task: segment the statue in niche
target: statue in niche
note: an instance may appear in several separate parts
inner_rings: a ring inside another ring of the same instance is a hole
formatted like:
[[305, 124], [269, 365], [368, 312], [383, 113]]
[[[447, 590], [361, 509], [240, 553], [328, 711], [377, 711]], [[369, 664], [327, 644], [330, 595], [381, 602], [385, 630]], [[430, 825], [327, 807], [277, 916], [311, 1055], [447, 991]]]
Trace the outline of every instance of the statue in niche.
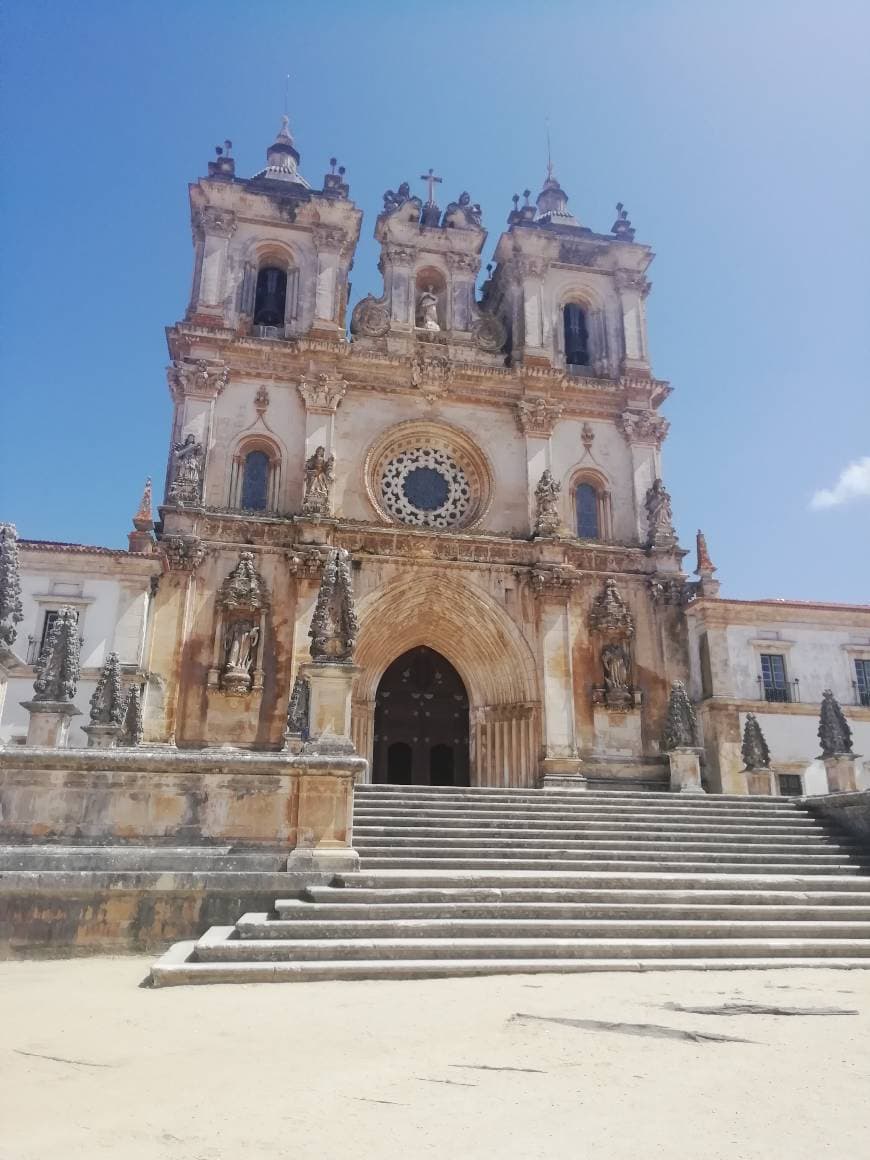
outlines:
[[657, 478], [646, 494], [645, 504], [647, 512], [650, 543], [654, 545], [673, 545], [675, 538], [671, 502], [671, 498], [661, 478]]
[[631, 659], [628, 644], [618, 641], [612, 641], [601, 649], [601, 662], [603, 671], [605, 690], [605, 701], [609, 704], [624, 704], [631, 699]]
[[418, 326], [422, 329], [433, 331], [440, 331], [441, 327], [438, 321], [438, 300], [433, 286], [429, 285], [421, 294], [418, 301]]
[[305, 463], [305, 490], [303, 500], [303, 515], [328, 515], [331, 507], [332, 488], [335, 477], [334, 466], [335, 460], [334, 455], [327, 456], [323, 446], [318, 446], [312, 456]]
[[229, 692], [247, 692], [251, 687], [253, 669], [260, 632], [259, 627], [252, 619], [239, 619], [231, 622], [227, 628], [225, 642], [225, 662], [222, 675], [224, 688]]
[[182, 442], [173, 445], [174, 478], [169, 490], [169, 498], [182, 503], [195, 503], [200, 499], [203, 459], [203, 445], [198, 442], [193, 434], [189, 433]]

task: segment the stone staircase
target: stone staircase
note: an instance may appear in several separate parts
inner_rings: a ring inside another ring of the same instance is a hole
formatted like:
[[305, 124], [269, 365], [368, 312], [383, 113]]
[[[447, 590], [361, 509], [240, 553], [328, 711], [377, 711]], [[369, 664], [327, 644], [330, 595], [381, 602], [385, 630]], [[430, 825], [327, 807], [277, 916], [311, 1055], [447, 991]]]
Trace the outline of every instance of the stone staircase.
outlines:
[[195, 982], [410, 978], [510, 973], [813, 966], [870, 968], [870, 851], [827, 827], [790, 799], [614, 791], [593, 792], [378, 786], [358, 786], [355, 797], [354, 844], [361, 856], [361, 871], [338, 875], [329, 886], [309, 886], [300, 897], [277, 900], [271, 914], [246, 914], [232, 927], [213, 927], [198, 941], [177, 944], [151, 969], [154, 985]]

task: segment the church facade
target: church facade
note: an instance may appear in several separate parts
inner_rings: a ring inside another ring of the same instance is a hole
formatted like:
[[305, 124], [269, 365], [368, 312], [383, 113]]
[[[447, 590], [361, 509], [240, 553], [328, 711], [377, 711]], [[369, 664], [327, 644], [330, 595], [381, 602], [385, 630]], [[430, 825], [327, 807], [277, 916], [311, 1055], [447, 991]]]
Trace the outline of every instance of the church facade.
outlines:
[[[363, 219], [335, 162], [318, 189], [308, 184], [286, 118], [259, 174], [243, 179], [225, 150], [190, 189], [194, 255], [191, 297], [184, 318], [168, 329], [173, 425], [157, 527], [147, 501], [137, 515], [130, 554], [160, 561], [160, 579], [150, 577], [140, 654], [145, 745], [279, 751], [305, 735], [303, 667], [309, 659], [309, 630], [327, 555], [334, 547], [347, 551], [358, 615], [350, 732], [373, 780], [408, 784], [668, 786], [668, 766], [661, 739], [670, 688], [684, 680], [699, 708], [708, 789], [747, 792], [739, 777], [741, 730], [757, 699], [781, 722], [811, 715], [774, 661], [782, 625], [800, 626], [816, 667], [815, 716], [823, 687], [834, 689], [870, 752], [870, 609], [723, 601], [700, 533], [695, 578], [686, 576], [660, 460], [669, 424], [659, 411], [671, 389], [650, 367], [645, 310], [652, 251], [638, 240], [622, 205], [609, 232], [596, 232], [577, 221], [551, 168], [537, 199], [516, 197], [481, 289], [477, 290], [486, 235], [479, 206], [461, 190], [440, 209], [436, 174], [425, 174], [418, 198], [406, 182], [387, 192], [375, 225], [384, 289], [349, 308], [349, 275]], [[813, 760], [810, 741], [788, 768], [803, 773]], [[742, 672], [744, 643], [759, 673]]]

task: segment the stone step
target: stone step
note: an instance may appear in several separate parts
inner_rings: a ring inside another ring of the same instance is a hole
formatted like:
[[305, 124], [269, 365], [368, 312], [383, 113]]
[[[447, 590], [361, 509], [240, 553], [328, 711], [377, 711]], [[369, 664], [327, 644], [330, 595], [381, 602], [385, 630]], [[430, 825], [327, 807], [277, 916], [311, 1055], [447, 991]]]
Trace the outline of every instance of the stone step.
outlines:
[[870, 921], [817, 920], [739, 920], [644, 918], [510, 918], [501, 916], [493, 918], [427, 917], [376, 919], [365, 917], [350, 919], [286, 918], [274, 919], [265, 914], [248, 913], [236, 922], [236, 936], [242, 940], [259, 939], [267, 940], [434, 939], [496, 938], [501, 939], [584, 939], [589, 938], [726, 939], [741, 938], [788, 939], [825, 938], [865, 940], [870, 954]]
[[711, 880], [726, 885], [711, 889], [707, 879], [701, 888], [688, 889], [668, 883], [652, 890], [646, 885], [650, 876], [639, 875], [642, 885], [617, 887], [537, 886], [435, 886], [417, 885], [411, 888], [388, 883], [379, 887], [316, 885], [307, 886], [296, 899], [276, 899], [275, 908], [279, 913], [282, 905], [303, 906], [315, 904], [333, 904], [351, 909], [359, 905], [434, 904], [504, 905], [515, 904], [523, 906], [577, 904], [600, 905], [624, 904], [706, 906], [735, 906], [761, 907], [780, 905], [785, 907], [816, 906], [825, 908], [836, 906], [870, 907], [870, 890], [847, 889], [862, 879], [847, 879], [838, 887], [829, 880], [802, 880], [799, 888], [768, 889], [771, 877], [754, 880], [761, 884], [754, 889], [727, 885], [727, 875]]
[[451, 819], [463, 822], [494, 820], [505, 822], [515, 819], [545, 822], [549, 820], [586, 821], [652, 823], [666, 824], [684, 822], [712, 826], [729, 822], [750, 825], [805, 825], [813, 829], [822, 824], [810, 815], [795, 813], [782, 814], [763, 811], [689, 811], [628, 809], [624, 811], [597, 807], [555, 808], [544, 805], [517, 808], [485, 806], [460, 808], [406, 805], [392, 802], [388, 807], [368, 807], [359, 804], [354, 807], [353, 816], [355, 821], [361, 822], [367, 819], [424, 819], [433, 825]]
[[442, 801], [461, 800], [507, 800], [513, 803], [522, 801], [539, 802], [543, 800], [550, 802], [601, 802], [622, 805], [632, 802], [649, 803], [665, 803], [686, 808], [709, 805], [712, 809], [722, 804], [734, 807], [742, 807], [793, 810], [803, 807], [792, 798], [764, 798], [748, 795], [702, 794], [677, 794], [667, 791], [640, 791], [598, 790], [578, 791], [572, 790], [544, 791], [537, 789], [490, 787], [453, 787], [415, 786], [403, 787], [382, 785], [361, 784], [354, 788], [357, 800], [394, 798], [398, 800], [437, 799]]
[[567, 818], [560, 816], [549, 818], [527, 817], [521, 814], [508, 814], [503, 817], [467, 817], [448, 814], [436, 819], [420, 816], [372, 813], [355, 816], [354, 832], [379, 830], [427, 833], [484, 833], [503, 830], [519, 833], [524, 831], [554, 833], [566, 832], [589, 833], [651, 834], [664, 833], [707, 834], [713, 831], [723, 835], [772, 836], [828, 836], [826, 827], [810, 818], [757, 822], [716, 820], [712, 825], [702, 820], [652, 821], [648, 819], [643, 820]]
[[415, 856], [411, 854], [393, 855], [373, 854], [370, 850], [360, 862], [363, 870], [395, 869], [400, 870], [446, 869], [485, 870], [531, 870], [535, 871], [585, 869], [595, 872], [617, 873], [628, 869], [651, 872], [662, 870], [674, 873], [720, 873], [781, 874], [790, 872], [817, 875], [859, 875], [863, 870], [858, 866], [840, 860], [831, 865], [808, 864], [805, 859], [763, 861], [760, 857], [744, 862], [736, 858], [724, 858], [720, 855], [694, 859], [650, 855], [628, 860], [622, 854], [612, 859], [578, 855], [570, 857], [542, 856], [538, 858], [501, 856], [481, 857], [454, 855], [447, 853]]
[[554, 834], [544, 831], [532, 832], [472, 834], [434, 831], [423, 833], [360, 827], [353, 832], [353, 845], [361, 854], [364, 850], [389, 848], [398, 852], [405, 849], [498, 850], [502, 849], [523, 850], [579, 849], [613, 851], [660, 851], [762, 854], [789, 854], [813, 856], [828, 854], [857, 855], [863, 851], [855, 839], [833, 838], [823, 834], [804, 837], [775, 840], [768, 837], [737, 837], [725, 839], [715, 834], [686, 835], [682, 834], [646, 836], [611, 834], [588, 836], [571, 832]]
[[401, 980], [431, 978], [470, 977], [510, 974], [673, 971], [742, 970], [750, 969], [817, 968], [850, 970], [870, 968], [869, 959], [842, 957], [745, 958], [619, 959], [496, 959], [483, 958], [456, 960], [363, 960], [349, 961], [333, 960], [278, 962], [202, 962], [195, 959], [195, 942], [179, 942], [164, 954], [152, 968], [150, 977], [153, 987], [203, 983], [307, 982], [337, 980]]
[[656, 902], [550, 902], [539, 900], [522, 902], [394, 901], [382, 897], [376, 901], [360, 903], [318, 902], [295, 899], [276, 900], [274, 909], [279, 918], [296, 921], [393, 921], [399, 919], [519, 919], [542, 920], [586, 919], [628, 919], [772, 921], [802, 921], [870, 922], [870, 906], [785, 904], [736, 904]]
[[406, 959], [518, 958], [575, 959], [579, 958], [612, 959], [675, 959], [687, 957], [766, 958], [870, 958], [870, 939], [828, 938], [725, 938], [592, 937], [588, 938], [429, 938], [243, 939], [235, 936], [235, 927], [212, 927], [194, 946], [198, 961], [272, 961]]
[[439, 869], [422, 868], [411, 871], [400, 868], [369, 869], [353, 873], [337, 873], [332, 880], [334, 886], [345, 889], [441, 889], [448, 888], [531, 889], [537, 891], [544, 889], [691, 890], [790, 891], [870, 893], [870, 875], [808, 875], [793, 871], [781, 874], [741, 872], [711, 874], [708, 870], [678, 873], [658, 868], [653, 872], [639, 870], [610, 872], [571, 869], [567, 871], [551, 867], [531, 871], [501, 866], [469, 871], [453, 865]]
[[805, 868], [836, 866], [857, 866], [847, 853], [839, 852], [783, 852], [767, 853], [759, 851], [697, 849], [678, 843], [659, 847], [633, 848], [628, 844], [603, 846], [554, 842], [457, 845], [445, 843], [431, 845], [390, 843], [376, 844], [365, 841], [356, 846], [365, 865], [387, 857], [438, 862], [453, 859], [468, 859], [479, 861], [510, 859], [548, 861], [552, 859], [587, 861], [596, 860], [617, 863], [630, 870], [633, 863], [692, 862], [714, 868], [723, 865], [754, 864], [760, 866], [771, 864]]

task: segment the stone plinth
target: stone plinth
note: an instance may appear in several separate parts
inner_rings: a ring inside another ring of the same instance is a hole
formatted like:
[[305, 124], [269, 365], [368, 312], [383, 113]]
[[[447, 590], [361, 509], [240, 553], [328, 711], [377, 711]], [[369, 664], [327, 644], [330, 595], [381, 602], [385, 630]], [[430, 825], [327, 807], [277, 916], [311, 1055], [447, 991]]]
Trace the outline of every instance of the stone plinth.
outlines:
[[824, 758], [828, 784], [828, 792], [835, 793], [854, 792], [858, 790], [857, 779], [857, 755], [851, 754], [836, 754], [836, 755]]
[[302, 675], [308, 679], [310, 688], [309, 715], [309, 740], [303, 748], [306, 753], [356, 753], [355, 748], [351, 739], [351, 691], [354, 678], [360, 670], [357, 666], [347, 663], [315, 661], [301, 667]]
[[667, 755], [670, 763], [670, 788], [672, 792], [684, 792], [701, 793], [705, 792], [701, 784], [700, 769], [700, 759], [701, 747], [680, 747], [669, 751]]
[[637, 708], [616, 709], [602, 704], [595, 704], [593, 708], [595, 743], [595, 753], [603, 756], [640, 757], [643, 753], [643, 743], [641, 725], [641, 711]]
[[83, 732], [87, 735], [89, 748], [112, 748], [117, 744], [117, 739], [123, 728], [123, 724], [91, 724], [83, 727]]
[[34, 700], [20, 703], [30, 713], [26, 745], [53, 748], [61, 748], [65, 746], [69, 734], [72, 716], [81, 715], [81, 711], [71, 702], [38, 701]]
[[310, 869], [317, 872], [330, 871], [351, 871], [359, 869], [359, 857], [351, 846], [354, 773], [332, 768], [328, 759], [314, 755], [302, 755], [299, 759], [300, 767], [297, 801], [296, 846], [288, 858], [287, 870], [298, 873]]
[[750, 795], [763, 796], [773, 796], [775, 792], [775, 783], [773, 770], [769, 769], [763, 769], [751, 770], [745, 769], [741, 771], [746, 783], [745, 792]]

